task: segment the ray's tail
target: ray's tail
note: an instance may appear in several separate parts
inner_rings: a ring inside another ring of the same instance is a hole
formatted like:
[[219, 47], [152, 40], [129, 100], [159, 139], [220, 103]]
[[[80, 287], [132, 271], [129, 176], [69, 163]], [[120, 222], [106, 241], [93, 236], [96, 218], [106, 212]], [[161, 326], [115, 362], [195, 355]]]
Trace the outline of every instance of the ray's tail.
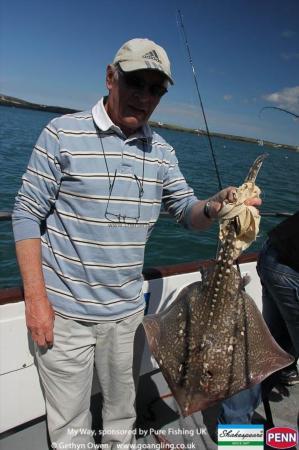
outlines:
[[264, 153], [264, 154], [259, 155], [254, 162], [251, 167], [244, 182], [250, 182], [255, 183], [256, 179], [263, 162], [269, 155], [268, 153]]

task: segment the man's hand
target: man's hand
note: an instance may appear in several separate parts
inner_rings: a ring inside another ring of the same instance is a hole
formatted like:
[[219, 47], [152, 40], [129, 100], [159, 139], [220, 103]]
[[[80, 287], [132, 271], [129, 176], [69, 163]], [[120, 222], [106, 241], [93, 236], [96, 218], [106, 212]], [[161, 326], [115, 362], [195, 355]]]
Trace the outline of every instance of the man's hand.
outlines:
[[[220, 191], [209, 199], [196, 202], [193, 206], [191, 212], [191, 226], [195, 229], [200, 230], [204, 230], [210, 227], [213, 219], [217, 219], [220, 211], [225, 203], [229, 203], [233, 204], [236, 200], [236, 194], [237, 188], [230, 186]], [[262, 203], [261, 199], [257, 197], [253, 197], [246, 200], [244, 203], [249, 206], [258, 206]], [[210, 218], [208, 218], [204, 211], [208, 201], [208, 213]]]
[[23, 281], [25, 302], [25, 307], [26, 323], [34, 341], [40, 346], [46, 346], [50, 347], [53, 343], [54, 311], [48, 299], [42, 268], [41, 255], [41, 245], [40, 238], [34, 238], [16, 241], [16, 253]]
[[42, 347], [51, 347], [53, 343], [53, 333], [54, 321], [55, 317], [53, 309], [47, 298], [43, 299], [39, 299], [32, 301], [28, 300], [24, 303], [26, 303], [25, 313], [26, 317], [26, 323], [27, 327], [31, 334], [33, 340], [38, 345]]
[[[220, 191], [209, 199], [210, 204], [209, 213], [212, 219], [217, 218], [219, 213], [223, 206], [223, 202], [230, 203], [234, 203], [236, 200], [236, 187], [231, 186]], [[248, 206], [260, 206], [262, 202], [260, 198], [255, 197], [247, 199], [244, 203]]]

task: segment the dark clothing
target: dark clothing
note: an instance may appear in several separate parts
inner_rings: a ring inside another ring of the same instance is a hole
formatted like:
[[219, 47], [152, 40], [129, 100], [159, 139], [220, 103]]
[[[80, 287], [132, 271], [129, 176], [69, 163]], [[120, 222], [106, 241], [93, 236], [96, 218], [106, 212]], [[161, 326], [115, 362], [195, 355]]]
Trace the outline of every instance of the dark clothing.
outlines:
[[279, 254], [269, 239], [261, 251], [257, 268], [261, 280], [263, 291], [263, 315], [266, 322], [271, 333], [280, 346], [285, 350], [293, 355], [297, 359], [299, 355], [299, 272], [286, 265], [281, 263]]
[[247, 389], [241, 391], [229, 398], [228, 398], [222, 402], [220, 414], [218, 418], [218, 423], [223, 424], [246, 424], [251, 423], [252, 416], [255, 410], [258, 406], [261, 400], [261, 385], [259, 384]]
[[295, 271], [299, 272], [299, 210], [297, 213], [282, 222], [277, 226], [269, 232], [269, 238], [272, 245], [277, 252], [277, 259], [279, 263], [286, 265], [290, 267]]

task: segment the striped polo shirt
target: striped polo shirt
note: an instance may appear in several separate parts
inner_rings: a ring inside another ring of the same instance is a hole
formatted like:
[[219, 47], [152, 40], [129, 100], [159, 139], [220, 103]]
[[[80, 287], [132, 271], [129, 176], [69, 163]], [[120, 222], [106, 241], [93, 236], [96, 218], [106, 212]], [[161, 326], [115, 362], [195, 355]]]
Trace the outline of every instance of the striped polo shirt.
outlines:
[[103, 98], [91, 110], [55, 118], [43, 130], [35, 146], [17, 196], [13, 213], [13, 228], [16, 241], [41, 237], [43, 270], [48, 297], [56, 313], [68, 318], [97, 322], [108, 320], [117, 320], [134, 314], [144, 309], [143, 282], [142, 272], [145, 244], [154, 225], [158, 218], [162, 201], [166, 210], [180, 222], [187, 227], [191, 208], [197, 200], [180, 171], [174, 149], [160, 136], [147, 125], [128, 138], [122, 132], [110, 119], [104, 108]]

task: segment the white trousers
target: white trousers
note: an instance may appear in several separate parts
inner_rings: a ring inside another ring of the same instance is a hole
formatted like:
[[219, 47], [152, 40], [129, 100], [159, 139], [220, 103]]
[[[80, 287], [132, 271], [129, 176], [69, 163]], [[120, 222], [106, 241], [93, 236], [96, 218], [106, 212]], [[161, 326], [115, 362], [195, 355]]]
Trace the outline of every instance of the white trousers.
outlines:
[[91, 430], [90, 400], [94, 366], [95, 365], [103, 397], [103, 406], [102, 415], [104, 435], [101, 430], [103, 448], [108, 450], [121, 449], [123, 444], [134, 443], [136, 438], [132, 432], [136, 418], [135, 402], [136, 394], [136, 387], [144, 342], [140, 325], [143, 318], [143, 311], [131, 317], [115, 322], [99, 323], [101, 324], [74, 321], [56, 316], [54, 326], [54, 344], [52, 348], [45, 350], [38, 348], [37, 357], [39, 372], [45, 394], [49, 435], [54, 448], [94, 448]]

